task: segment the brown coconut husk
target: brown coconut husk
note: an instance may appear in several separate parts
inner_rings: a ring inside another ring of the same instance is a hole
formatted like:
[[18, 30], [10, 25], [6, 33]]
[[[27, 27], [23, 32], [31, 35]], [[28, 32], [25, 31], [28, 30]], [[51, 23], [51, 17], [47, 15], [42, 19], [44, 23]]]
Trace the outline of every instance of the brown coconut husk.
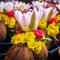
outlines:
[[44, 45], [41, 51], [38, 55], [35, 56], [36, 60], [42, 60], [44, 58], [46, 60], [48, 56], [48, 50], [46, 46]]
[[5, 22], [0, 21], [0, 42], [5, 40], [5, 39], [7, 35], [7, 29], [4, 23]]
[[19, 30], [20, 28], [19, 29], [19, 25], [16, 21], [14, 28], [14, 30], [15, 32]]
[[51, 42], [50, 40], [46, 40], [46, 44], [48, 50], [49, 48], [50, 50]]
[[25, 46], [21, 44], [17, 44], [17, 45], [12, 46], [8, 51], [6, 54], [5, 59], [3, 60], [35, 60], [33, 54], [31, 50]]

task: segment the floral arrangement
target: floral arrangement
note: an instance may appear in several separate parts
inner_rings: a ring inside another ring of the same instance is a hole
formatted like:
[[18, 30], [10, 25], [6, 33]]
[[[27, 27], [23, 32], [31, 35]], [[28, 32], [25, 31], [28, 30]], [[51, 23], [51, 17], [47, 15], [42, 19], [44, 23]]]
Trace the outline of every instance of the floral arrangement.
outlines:
[[[34, 0], [32, 4], [29, 4], [28, 2], [28, 4], [21, 2], [12, 3], [14, 2], [8, 2], [1, 4], [0, 15], [0, 21], [4, 21], [3, 22], [6, 26], [7, 28], [15, 30], [14, 29], [16, 22], [18, 24], [18, 28], [20, 29], [17, 30], [13, 32], [15, 32], [13, 36], [11, 38], [11, 43], [14, 45], [20, 44], [20, 43], [26, 46], [27, 46], [27, 48], [31, 49], [32, 52], [37, 55], [40, 54], [44, 46], [46, 45], [47, 41], [47, 40], [52, 41], [53, 41], [52, 37], [53, 38], [57, 40], [57, 37], [55, 37], [59, 34], [60, 30], [59, 32], [60, 24], [60, 16], [59, 11], [60, 11], [59, 7], [58, 8], [57, 6], [58, 10], [56, 8], [50, 7], [46, 8], [47, 4], [45, 6], [44, 4], [37, 1], [35, 3]], [[48, 52], [47, 50], [47, 54], [48, 56]], [[59, 5], [55, 5], [58, 6], [59, 6]], [[44, 56], [43, 58], [45, 58]]]

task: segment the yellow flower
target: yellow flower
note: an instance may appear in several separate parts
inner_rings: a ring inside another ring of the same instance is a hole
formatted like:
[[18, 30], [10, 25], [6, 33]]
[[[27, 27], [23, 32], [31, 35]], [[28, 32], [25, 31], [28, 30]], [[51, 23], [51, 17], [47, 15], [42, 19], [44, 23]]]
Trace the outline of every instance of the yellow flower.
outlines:
[[55, 23], [52, 23], [49, 25], [48, 26], [46, 29], [48, 35], [53, 37], [57, 35], [59, 32], [59, 26], [56, 26]]
[[6, 25], [8, 25], [9, 19], [9, 17], [7, 15], [3, 14], [3, 20]]
[[36, 37], [33, 32], [26, 32], [25, 35], [25, 39], [28, 41], [34, 41]]
[[0, 20], [2, 20], [3, 14], [0, 14]]
[[41, 20], [39, 24], [40, 28], [46, 28], [47, 24], [46, 20]]
[[25, 34], [21, 33], [23, 34], [14, 35], [11, 40], [12, 45], [13, 44], [24, 43], [25, 43]]
[[14, 17], [12, 17], [9, 19], [8, 28], [13, 28], [15, 24], [16, 21]]
[[2, 20], [7, 26], [9, 19], [9, 17], [8, 16], [4, 14], [0, 14], [0, 20]]
[[33, 53], [39, 54], [41, 51], [44, 44], [40, 41], [35, 41], [37, 42], [33, 41], [35, 42], [28, 42], [28, 48], [29, 48], [33, 51], [35, 52]]
[[14, 35], [11, 40], [12, 45], [13, 44], [24, 43], [28, 41], [33, 42], [34, 42], [35, 38], [35, 36], [33, 32], [25, 32], [27, 33], [17, 34], [19, 35]]

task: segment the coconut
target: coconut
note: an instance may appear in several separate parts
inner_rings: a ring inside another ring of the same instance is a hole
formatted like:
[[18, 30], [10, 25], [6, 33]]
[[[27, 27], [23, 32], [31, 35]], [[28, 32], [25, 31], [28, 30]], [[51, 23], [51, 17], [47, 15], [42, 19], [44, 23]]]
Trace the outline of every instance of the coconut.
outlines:
[[7, 35], [7, 30], [5, 25], [4, 22], [0, 21], [0, 42], [5, 40], [5, 39]]
[[8, 51], [6, 54], [5, 59], [3, 60], [35, 60], [33, 54], [31, 50], [25, 46], [21, 44], [17, 44], [17, 45], [12, 46]]
[[35, 56], [36, 60], [38, 60], [47, 59], [48, 55], [48, 50], [46, 46], [44, 45], [41, 51], [38, 55]]

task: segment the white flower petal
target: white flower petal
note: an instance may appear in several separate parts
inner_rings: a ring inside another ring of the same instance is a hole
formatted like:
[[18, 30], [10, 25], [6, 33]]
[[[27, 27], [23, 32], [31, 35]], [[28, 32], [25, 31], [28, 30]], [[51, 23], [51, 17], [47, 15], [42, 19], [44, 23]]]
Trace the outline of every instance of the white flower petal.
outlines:
[[53, 8], [54, 7], [48, 7], [50, 8], [46, 8], [44, 12], [44, 18], [45, 20], [48, 16], [48, 15]]
[[4, 6], [4, 2], [2, 2], [4, 1], [0, 2], [0, 12], [3, 12]]
[[43, 10], [41, 6], [41, 10], [40, 7], [38, 12], [35, 7], [34, 9], [36, 17], [35, 24], [35, 29], [37, 29], [38, 25], [39, 22], [43, 14]]
[[55, 17], [58, 13], [57, 9], [56, 8], [53, 10], [52, 17], [51, 18]]
[[6, 2], [4, 5], [4, 7], [7, 12], [13, 10], [13, 2]]

